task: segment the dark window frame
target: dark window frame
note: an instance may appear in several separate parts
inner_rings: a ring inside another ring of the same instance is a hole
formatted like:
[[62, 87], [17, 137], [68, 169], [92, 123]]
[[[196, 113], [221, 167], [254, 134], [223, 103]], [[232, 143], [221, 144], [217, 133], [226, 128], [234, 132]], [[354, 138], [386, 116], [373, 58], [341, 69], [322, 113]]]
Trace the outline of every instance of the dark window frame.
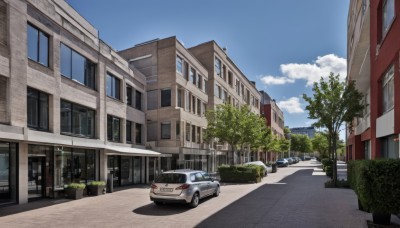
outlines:
[[[172, 104], [172, 93], [170, 88], [165, 88], [167, 89], [162, 89], [161, 92], [161, 107], [170, 107]], [[169, 95], [169, 97], [164, 97], [167, 96], [168, 96]], [[166, 94], [167, 93], [168, 93], [170, 94]], [[165, 100], [166, 99], [168, 100]]]
[[[67, 45], [61, 42], [60, 45], [60, 72], [62, 76], [76, 82], [77, 83], [94, 90], [96, 90], [96, 63], [92, 62], [92, 61], [73, 49]], [[73, 53], [81, 57], [85, 60], [84, 65], [84, 81], [83, 83], [76, 79], [73, 74], [74, 65], [73, 62]], [[66, 47], [71, 52], [70, 57], [70, 70], [70, 75], [66, 75], [63, 73], [61, 65], [62, 65], [62, 46]], [[90, 80], [94, 80], [92, 82], [92, 87], [89, 83], [89, 77], [90, 72], [92, 72], [89, 68], [93, 68], [93, 78]]]
[[[122, 119], [118, 117], [111, 115], [107, 115], [107, 140], [113, 142], [121, 142], [121, 121]], [[118, 135], [116, 138], [113, 133], [114, 133], [115, 129], [114, 120], [118, 120], [119, 122], [118, 131]], [[110, 135], [109, 128], [109, 124], [111, 124], [111, 138]], [[110, 120], [111, 118], [111, 122]]]
[[[142, 139], [142, 132], [143, 134], [142, 129], [143, 129], [142, 124], [136, 123], [135, 124], [135, 144], [136, 144], [140, 145], [143, 144]], [[138, 135], [137, 132], [140, 132]]]
[[[85, 138], [89, 138], [93, 139], [96, 138], [96, 112], [95, 110], [79, 104], [65, 100], [61, 99], [60, 106], [60, 108], [62, 104], [62, 103], [66, 103], [70, 104], [71, 109], [70, 122], [71, 123], [69, 132], [62, 131], [62, 127], [61, 126], [62, 122], [61, 115], [61, 108], [60, 109], [60, 133], [64, 135], [70, 135], [76, 137]], [[73, 129], [74, 123], [74, 112], [75, 108], [87, 109], [85, 110], [87, 110], [86, 114], [89, 111], [93, 111], [93, 117], [94, 121], [93, 128], [92, 130], [93, 134], [92, 136], [89, 135], [75, 134]]]
[[[37, 92], [38, 96], [37, 97], [37, 102], [38, 106], [37, 111], [37, 120], [38, 126], [36, 126], [30, 125], [28, 119], [27, 122], [27, 126], [31, 129], [37, 130], [40, 131], [44, 131], [48, 132], [49, 130], [49, 122], [50, 116], [49, 118], [50, 100], [49, 102], [50, 97], [49, 94], [33, 88], [29, 86], [27, 90], [30, 90]], [[41, 104], [40, 99], [41, 95], [43, 95], [47, 96], [47, 128], [41, 128], [40, 126], [41, 114], [40, 109], [41, 111]], [[29, 101], [27, 101], [27, 114], [29, 111]], [[27, 92], [27, 100], [28, 98], [28, 91]]]
[[[120, 100], [121, 100], [121, 81], [123, 81], [112, 74], [108, 72], [107, 71], [106, 78], [106, 93], [107, 97], [109, 97], [113, 99]], [[108, 78], [111, 78], [111, 83], [110, 87], [111, 91], [111, 94], [108, 93]], [[118, 91], [116, 91], [116, 86], [118, 83]], [[115, 83], [118, 82], [117, 84]]]
[[[171, 139], [171, 122], [162, 122], [161, 125], [161, 139]], [[167, 131], [164, 132], [164, 130], [168, 130], [163, 128], [165, 125], [165, 127], [169, 126], [169, 132]], [[164, 133], [168, 135], [165, 138], [164, 136], [163, 132]]]
[[133, 105], [133, 88], [131, 86], [127, 85], [126, 88], [126, 99], [127, 105], [132, 107]]
[[[132, 143], [132, 128], [133, 122], [128, 120], [126, 120], [126, 142]], [[128, 129], [128, 124], [129, 126], [129, 131]], [[129, 132], [129, 135], [128, 133]]]
[[[135, 91], [135, 103], [134, 108], [138, 110], [141, 110], [142, 112], [143, 108], [142, 105], [143, 101], [142, 98], [143, 100], [143, 95], [140, 91], [136, 90]], [[138, 98], [139, 97], [141, 98]]]
[[[27, 29], [28, 31], [29, 27], [33, 28], [33, 29], [37, 30], [37, 56], [37, 60], [35, 60], [29, 57], [29, 44], [28, 47], [28, 55], [27, 53], [28, 59], [29, 59], [42, 65], [46, 67], [49, 67], [50, 59], [50, 35], [40, 29], [34, 25], [30, 23], [27, 23], [28, 27]], [[47, 39], [47, 62], [45, 63], [40, 62], [40, 57], [41, 51], [40, 46], [41, 48], [40, 34], [43, 34]], [[29, 42], [29, 33], [27, 32], [27, 39]]]

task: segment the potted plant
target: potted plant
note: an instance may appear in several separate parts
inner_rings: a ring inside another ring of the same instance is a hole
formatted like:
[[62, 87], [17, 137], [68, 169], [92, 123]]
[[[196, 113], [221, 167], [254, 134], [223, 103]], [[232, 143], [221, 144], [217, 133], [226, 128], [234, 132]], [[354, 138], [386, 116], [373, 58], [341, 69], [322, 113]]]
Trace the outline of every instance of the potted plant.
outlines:
[[70, 183], [72, 184], [68, 184], [66, 188], [65, 187], [66, 198], [73, 199], [79, 199], [83, 198], [83, 192], [86, 186], [85, 184], [81, 183]]
[[87, 189], [88, 195], [92, 195], [96, 196], [104, 194], [106, 189], [106, 183], [103, 181], [92, 181], [87, 187]]

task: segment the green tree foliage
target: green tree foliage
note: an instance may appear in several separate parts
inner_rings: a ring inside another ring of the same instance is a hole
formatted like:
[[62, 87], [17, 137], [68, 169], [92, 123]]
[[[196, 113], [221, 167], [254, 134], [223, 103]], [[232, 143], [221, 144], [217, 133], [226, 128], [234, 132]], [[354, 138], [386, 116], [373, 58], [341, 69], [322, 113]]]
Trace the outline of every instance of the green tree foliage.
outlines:
[[307, 153], [312, 151], [312, 146], [311, 141], [307, 135], [301, 134], [292, 134], [290, 140], [291, 142], [291, 146], [290, 150], [292, 151], [304, 153], [308, 152]]
[[210, 142], [212, 138], [221, 143], [228, 143], [231, 147], [232, 154], [237, 149], [241, 149], [245, 145], [250, 145], [253, 150], [256, 150], [260, 148], [267, 149], [271, 147], [271, 143], [272, 137], [269, 129], [265, 127], [265, 120], [259, 116], [250, 111], [247, 106], [242, 106], [238, 109], [229, 104], [225, 104], [221, 105], [218, 105], [216, 109], [207, 111], [206, 117], [208, 122], [208, 125], [205, 137]]
[[311, 139], [311, 140], [313, 148], [315, 151], [319, 152], [321, 158], [327, 158], [328, 156], [329, 145], [327, 136], [325, 134], [321, 133], [317, 133], [317, 135], [316, 133], [313, 139]]
[[313, 90], [313, 97], [309, 97], [305, 94], [303, 94], [303, 98], [308, 104], [306, 107], [309, 113], [308, 118], [317, 120], [314, 126], [326, 128], [328, 135], [329, 149], [332, 153], [333, 157], [333, 178], [334, 184], [336, 187], [337, 175], [337, 169], [336, 165], [337, 159], [336, 150], [337, 146], [337, 136], [343, 123], [346, 122], [351, 124], [352, 120], [357, 117], [361, 117], [362, 115], [363, 106], [361, 102], [363, 96], [355, 87], [354, 81], [350, 81], [347, 83], [339, 81], [339, 75], [335, 75], [332, 72], [327, 79], [321, 78], [319, 82], [314, 83]]

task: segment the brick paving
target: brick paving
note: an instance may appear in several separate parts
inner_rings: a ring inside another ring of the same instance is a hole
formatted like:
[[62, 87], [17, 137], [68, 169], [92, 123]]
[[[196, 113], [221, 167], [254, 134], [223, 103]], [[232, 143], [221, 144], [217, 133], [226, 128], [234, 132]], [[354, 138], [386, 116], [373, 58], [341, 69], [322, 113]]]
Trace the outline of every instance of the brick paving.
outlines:
[[[314, 161], [304, 161], [286, 168], [279, 168], [277, 173], [270, 174], [259, 184], [222, 184], [220, 197], [202, 200], [198, 208], [190, 209], [184, 205], [166, 205], [159, 208], [149, 201], [149, 186], [144, 186], [123, 190], [110, 194], [73, 201], [63, 200], [44, 200], [22, 205], [0, 208], [0, 228], [17, 227], [121, 227], [276, 227], [366, 227], [366, 219], [371, 220], [371, 214], [357, 210], [357, 201], [354, 192], [348, 189], [325, 189], [322, 184], [328, 179], [321, 175], [313, 175], [315, 169], [319, 164]], [[398, 219], [392, 217], [392, 221], [400, 223]]]

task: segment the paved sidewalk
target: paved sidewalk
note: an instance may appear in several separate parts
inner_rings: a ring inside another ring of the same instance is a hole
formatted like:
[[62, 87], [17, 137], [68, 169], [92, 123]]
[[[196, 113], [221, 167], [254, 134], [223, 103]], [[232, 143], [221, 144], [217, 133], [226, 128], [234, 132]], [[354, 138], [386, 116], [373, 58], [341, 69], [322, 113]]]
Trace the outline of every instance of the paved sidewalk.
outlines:
[[[136, 227], [267, 227], [366, 227], [366, 219], [372, 220], [371, 214], [357, 210], [357, 200], [353, 191], [348, 189], [325, 189], [322, 184], [328, 179], [324, 176], [318, 176], [312, 175], [315, 167], [319, 164], [311, 162], [302, 162], [286, 168], [279, 168], [278, 173], [270, 174], [259, 184], [225, 184], [221, 187], [222, 191], [220, 197], [203, 200], [197, 208], [190, 209], [184, 205], [169, 205], [158, 207], [149, 201], [148, 186], [124, 190], [96, 197], [89, 197], [79, 200], [66, 202], [52, 205], [51, 200], [46, 204], [39, 202], [6, 208], [0, 208], [0, 228], [31, 227]], [[44, 206], [38, 209], [17, 213], [18, 209], [33, 207], [35, 204]], [[392, 221], [399, 221], [393, 218]], [[15, 213], [10, 213], [11, 209]]]

